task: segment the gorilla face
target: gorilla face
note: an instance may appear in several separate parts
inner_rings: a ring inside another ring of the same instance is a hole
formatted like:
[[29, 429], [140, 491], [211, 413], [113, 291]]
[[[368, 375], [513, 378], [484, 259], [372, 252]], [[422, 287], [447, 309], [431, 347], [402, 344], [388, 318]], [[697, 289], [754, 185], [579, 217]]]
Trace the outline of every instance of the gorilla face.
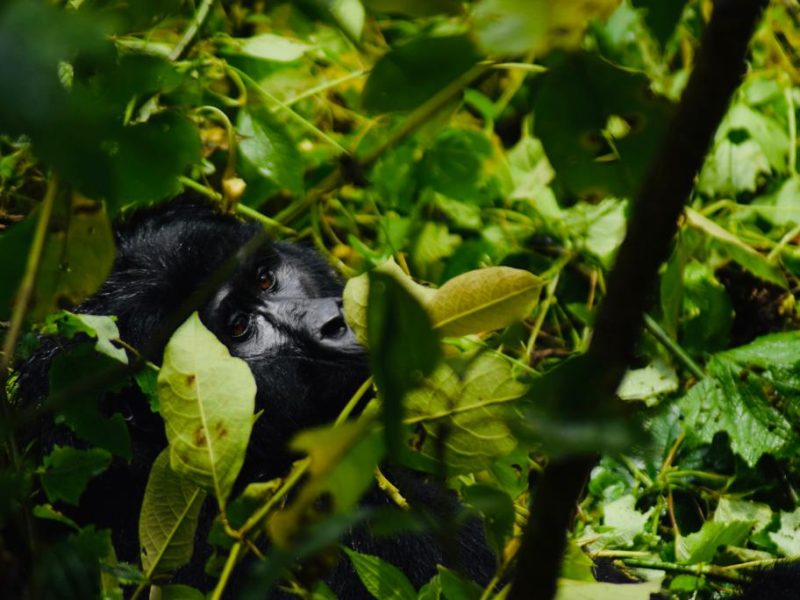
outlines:
[[254, 374], [258, 387], [257, 410], [265, 411], [255, 425], [245, 471], [251, 479], [262, 479], [273, 475], [286, 466], [284, 447], [289, 433], [310, 425], [332, 420], [367, 376], [364, 349], [356, 341], [342, 314], [341, 285], [328, 274], [322, 274], [315, 256], [308, 251], [288, 244], [267, 245], [245, 262], [233, 277], [222, 285], [200, 312], [201, 320], [226, 345], [233, 355], [245, 359]]

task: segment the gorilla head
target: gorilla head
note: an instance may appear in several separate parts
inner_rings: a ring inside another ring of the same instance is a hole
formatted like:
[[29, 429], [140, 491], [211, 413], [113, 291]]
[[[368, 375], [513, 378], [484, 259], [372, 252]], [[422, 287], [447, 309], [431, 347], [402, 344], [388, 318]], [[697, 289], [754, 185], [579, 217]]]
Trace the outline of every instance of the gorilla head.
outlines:
[[260, 224], [244, 222], [232, 216], [225, 216], [203, 203], [181, 201], [135, 213], [116, 229], [118, 253], [112, 273], [99, 291], [79, 308], [78, 312], [117, 315], [121, 339], [136, 348], [149, 348], [149, 355], [159, 360], [167, 337], [189, 310], [197, 309], [204, 324], [227, 346], [232, 355], [245, 359], [254, 375], [258, 386], [257, 410], [264, 410], [264, 416], [256, 421], [242, 479], [249, 481], [280, 475], [288, 465], [285, 443], [299, 429], [332, 420], [367, 376], [365, 353], [344, 321], [341, 308], [342, 283], [315, 251], [300, 246], [266, 241]]

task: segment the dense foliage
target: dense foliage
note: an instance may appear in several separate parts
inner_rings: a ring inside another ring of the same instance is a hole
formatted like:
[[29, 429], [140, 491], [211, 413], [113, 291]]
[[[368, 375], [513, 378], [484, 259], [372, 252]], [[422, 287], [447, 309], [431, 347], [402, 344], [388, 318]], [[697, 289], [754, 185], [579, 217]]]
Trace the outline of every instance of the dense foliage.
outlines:
[[[246, 585], [258, 591], [276, 585], [318, 598], [333, 597], [324, 584], [296, 580], [291, 569], [335, 545], [336, 536], [359, 519], [358, 497], [376, 478], [401, 508], [405, 503], [376, 467], [386, 456], [437, 476], [485, 518], [488, 539], [500, 560], [495, 585], [482, 589], [446, 568], [419, 591], [397, 569], [375, 557], [343, 550], [368, 590], [379, 598], [489, 599], [506, 594], [536, 478], [552, 457], [590, 451], [601, 454], [578, 507], [559, 581], [559, 598], [712, 597], [734, 593], [755, 569], [800, 556], [800, 341], [796, 297], [800, 275], [800, 178], [797, 171], [797, 104], [800, 100], [800, 13], [792, 0], [774, 0], [755, 33], [747, 73], [705, 159], [651, 304], [633, 363], [616, 394], [626, 409], [587, 420], [538, 399], [546, 375], [586, 350], [636, 191], [660, 147], [713, 9], [709, 0], [475, 0], [384, 0], [61, 2], [22, 0], [0, 8], [0, 308], [3, 457], [0, 461], [0, 574], [23, 571], [45, 596], [119, 598], [132, 592], [140, 597], [190, 559], [197, 512], [208, 493], [223, 514], [210, 536], [216, 551], [206, 570], [220, 579], [214, 597], [225, 591], [251, 538], [267, 532], [274, 546]], [[255, 482], [239, 497], [230, 497], [252, 426], [253, 378], [194, 316], [176, 331], [160, 365], [138, 359], [111, 319], [70, 313], [104, 280], [115, 258], [111, 222], [126, 211], [167, 199], [187, 189], [264, 226], [275, 237], [313, 243], [349, 281], [345, 294], [346, 318], [370, 351], [377, 397], [357, 419], [345, 412], [331, 428], [300, 433], [294, 447], [308, 454], [283, 481]], [[138, 384], [165, 421], [171, 445], [154, 463], [141, 517], [142, 563], [117, 563], [108, 533], [68, 517], [90, 479], [105, 471], [113, 457], [131, 458], [125, 421], [97, 409], [104, 389]], [[48, 401], [31, 408], [17, 402], [13, 365], [33, 352], [42, 333], [76, 338], [79, 350], [52, 367]], [[38, 463], [28, 431], [44, 417], [68, 425], [84, 443], [80, 448], [57, 446]], [[230, 425], [224, 448], [204, 452], [184, 437], [209, 410]], [[591, 560], [614, 567], [637, 584], [597, 583]], [[386, 530], [427, 526], [400, 510], [386, 516]], [[336, 514], [308, 514], [322, 491], [336, 497]], [[163, 599], [202, 597], [185, 586], [162, 586]], [[36, 539], [37, 522], [62, 531], [58, 543]], [[181, 389], [187, 368], [204, 380], [203, 391]], [[96, 376], [108, 364], [122, 366], [115, 381]], [[192, 411], [177, 408], [190, 395]]]

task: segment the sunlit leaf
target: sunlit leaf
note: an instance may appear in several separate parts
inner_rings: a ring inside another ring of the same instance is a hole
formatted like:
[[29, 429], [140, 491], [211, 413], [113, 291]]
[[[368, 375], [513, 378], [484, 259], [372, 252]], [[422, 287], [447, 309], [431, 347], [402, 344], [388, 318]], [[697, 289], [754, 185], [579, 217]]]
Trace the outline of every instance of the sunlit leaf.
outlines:
[[617, 584], [598, 582], [575, 581], [561, 578], [558, 582], [558, 589], [554, 600], [649, 600], [651, 596], [659, 591], [661, 586], [659, 582], [651, 582], [635, 584]]
[[263, 33], [241, 40], [240, 50], [243, 54], [267, 60], [279, 62], [291, 62], [299, 59], [308, 51], [313, 47], [301, 41], [269, 33]]
[[[353, 330], [359, 342], [363, 344], [367, 344], [367, 308], [369, 293], [369, 274], [365, 273], [349, 280], [346, 285], [343, 295], [343, 301], [344, 315], [348, 323]], [[402, 270], [392, 258], [378, 267], [376, 271], [389, 275], [424, 306], [430, 301], [436, 291], [423, 286], [417, 283]]]
[[580, 42], [589, 19], [606, 17], [618, 4], [618, 0], [598, 0], [594, 2], [586, 2], [578, 0], [562, 0], [555, 2], [544, 0], [482, 0], [475, 5], [473, 13], [476, 35], [481, 45], [487, 52], [516, 55], [532, 51], [540, 55], [553, 47], [576, 47]]
[[504, 267], [494, 267], [469, 272], [450, 280], [435, 292], [428, 306], [435, 328], [444, 336], [458, 336], [499, 329], [528, 316], [538, 300], [544, 281], [540, 278], [526, 271]]
[[380, 431], [371, 430], [366, 422], [344, 424], [338, 427], [325, 427], [302, 432], [291, 442], [292, 450], [308, 454], [310, 460], [309, 469], [310, 477], [288, 508], [272, 516], [268, 524], [271, 537], [280, 545], [290, 544], [301, 530], [310, 522], [315, 522], [332, 515], [344, 514], [353, 509], [361, 496], [374, 481], [373, 471], [383, 456], [385, 448]]
[[691, 226], [702, 231], [711, 238], [737, 262], [743, 267], [758, 277], [784, 288], [788, 287], [786, 279], [778, 265], [770, 261], [740, 239], [710, 219], [698, 212], [687, 207], [686, 212], [687, 223]]
[[437, 444], [444, 443], [448, 469], [452, 472], [474, 472], [488, 467], [492, 462], [513, 450], [517, 442], [507, 422], [517, 414], [515, 404], [526, 392], [526, 386], [517, 381], [510, 363], [505, 359], [492, 353], [486, 353], [477, 357], [467, 369], [462, 378], [444, 363], [417, 389], [409, 393], [406, 399], [407, 423], [421, 423], [425, 430], [422, 446], [416, 449], [432, 459], [437, 457]]
[[195, 312], [173, 335], [165, 349], [163, 364], [158, 377], [158, 390], [160, 410], [165, 422], [167, 436], [170, 446], [170, 465], [174, 471], [214, 494], [220, 503], [224, 503], [242, 466], [253, 422], [256, 385], [250, 369], [243, 360], [231, 356], [228, 350], [201, 322]]

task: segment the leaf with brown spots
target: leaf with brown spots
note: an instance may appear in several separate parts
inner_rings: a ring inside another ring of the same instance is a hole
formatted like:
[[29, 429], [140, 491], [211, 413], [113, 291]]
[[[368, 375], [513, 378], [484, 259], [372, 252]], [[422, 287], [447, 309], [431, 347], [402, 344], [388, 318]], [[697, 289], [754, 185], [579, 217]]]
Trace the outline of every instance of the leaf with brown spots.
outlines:
[[256, 385], [249, 368], [243, 360], [231, 356], [227, 349], [201, 322], [195, 312], [173, 335], [165, 350], [164, 361], [158, 380], [158, 395], [170, 447], [170, 463], [173, 470], [214, 494], [222, 508], [241, 467], [252, 428]]

